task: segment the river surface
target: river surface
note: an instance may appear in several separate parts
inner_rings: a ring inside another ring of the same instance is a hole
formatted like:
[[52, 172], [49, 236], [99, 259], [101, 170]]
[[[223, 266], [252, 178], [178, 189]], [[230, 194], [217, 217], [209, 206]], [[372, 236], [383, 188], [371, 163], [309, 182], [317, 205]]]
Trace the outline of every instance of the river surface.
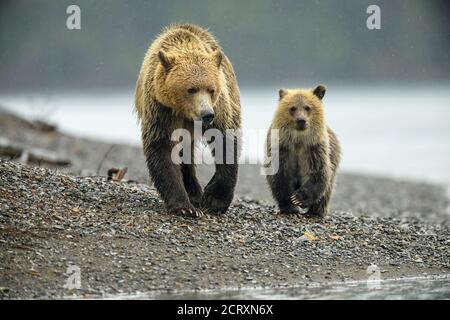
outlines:
[[[329, 87], [324, 100], [328, 123], [338, 135], [343, 148], [342, 170], [381, 175], [450, 185], [450, 91], [446, 85], [410, 87], [387, 86], [365, 87]], [[133, 89], [112, 92], [100, 92], [0, 94], [0, 105], [13, 110], [29, 118], [46, 120], [58, 124], [61, 130], [74, 134], [108, 141], [130, 143], [140, 146], [140, 136], [136, 118], [133, 112]], [[243, 156], [250, 161], [262, 160], [265, 135], [273, 116], [277, 103], [277, 88], [241, 88], [244, 141]]]
[[380, 300], [387, 299], [391, 300], [410, 299], [432, 300], [441, 299], [450, 299], [450, 277], [436, 277], [410, 278], [403, 279], [385, 280], [378, 282], [357, 281], [342, 283], [343, 282], [324, 284], [313, 284], [295, 287], [270, 289], [233, 289], [205, 292], [206, 291], [192, 292], [154, 293], [147, 293], [110, 295], [103, 297], [106, 299], [184, 299], [191, 300], [202, 299], [211, 300], [230, 299], [235, 300], [256, 299], [269, 299], [278, 300], [303, 299], [316, 300], [321, 299], [334, 300], [338, 299], [361, 300]]

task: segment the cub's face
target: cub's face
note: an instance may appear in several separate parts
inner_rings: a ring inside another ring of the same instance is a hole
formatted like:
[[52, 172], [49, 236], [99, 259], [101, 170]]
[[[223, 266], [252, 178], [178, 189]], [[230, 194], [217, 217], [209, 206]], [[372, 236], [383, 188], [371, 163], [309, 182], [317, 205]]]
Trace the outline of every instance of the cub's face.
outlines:
[[295, 89], [280, 89], [279, 94], [280, 100], [276, 115], [274, 122], [275, 127], [278, 128], [286, 127], [297, 130], [301, 132], [307, 132], [311, 127], [319, 125], [323, 122], [324, 113], [323, 110], [322, 99], [326, 90], [324, 86], [320, 85], [313, 90], [303, 89], [293, 90]]
[[197, 120], [202, 122], [207, 125], [212, 123], [215, 116], [214, 107], [219, 97], [221, 88], [220, 84], [221, 68], [222, 55], [220, 51], [209, 54], [200, 54], [185, 56], [169, 56], [161, 51], [159, 51], [159, 58], [161, 65], [158, 71], [158, 76], [164, 81], [156, 81], [157, 85], [157, 100], [166, 106], [171, 108], [179, 115], [190, 120]]

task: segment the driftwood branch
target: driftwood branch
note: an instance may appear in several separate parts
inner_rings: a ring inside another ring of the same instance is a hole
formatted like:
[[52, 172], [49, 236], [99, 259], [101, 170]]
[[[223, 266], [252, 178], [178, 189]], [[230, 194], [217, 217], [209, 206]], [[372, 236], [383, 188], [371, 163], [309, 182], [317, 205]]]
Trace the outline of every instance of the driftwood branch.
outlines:
[[109, 155], [112, 150], [115, 146], [114, 144], [112, 145], [111, 145], [107, 152], [104, 155], [102, 159], [97, 168], [97, 170], [96, 175], [99, 176], [100, 172], [100, 170], [104, 162]]
[[37, 148], [25, 148], [17, 144], [11, 143], [8, 139], [4, 138], [0, 138], [0, 156], [7, 157], [14, 159], [19, 158], [21, 162], [28, 164], [48, 165], [53, 166], [68, 166], [71, 164], [70, 160], [61, 156], [60, 155], [49, 150]]
[[107, 180], [120, 181], [123, 179], [128, 169], [129, 168], [118, 169], [120, 168], [112, 168], [108, 170], [107, 175]]

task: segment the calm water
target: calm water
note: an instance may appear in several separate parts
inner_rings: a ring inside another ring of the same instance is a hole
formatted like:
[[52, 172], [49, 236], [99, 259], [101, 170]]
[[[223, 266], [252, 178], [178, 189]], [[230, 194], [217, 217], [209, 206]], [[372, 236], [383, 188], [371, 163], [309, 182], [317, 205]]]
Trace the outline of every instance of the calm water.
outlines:
[[346, 283], [312, 284], [308, 286], [303, 286], [280, 289], [256, 289], [226, 290], [215, 292], [189, 292], [159, 293], [142, 293], [131, 295], [126, 294], [118, 295], [105, 296], [106, 299], [186, 299], [190, 300], [197, 299], [278, 299], [286, 300], [293, 299], [356, 299], [360, 300], [377, 299], [450, 299], [450, 278], [446, 277], [438, 277], [434, 278], [414, 278], [394, 280], [382, 280], [378, 286], [368, 285], [366, 281], [350, 282]]
[[[392, 86], [369, 88], [347, 87], [329, 88], [325, 100], [328, 123], [337, 133], [342, 143], [344, 154], [342, 165], [343, 170], [384, 175], [415, 180], [422, 180], [450, 185], [450, 91], [447, 86], [435, 87], [396, 88]], [[70, 133], [111, 141], [118, 141], [140, 145], [140, 137], [135, 117], [132, 112], [133, 100], [133, 90], [112, 93], [60, 94], [50, 94], [0, 95], [0, 105], [14, 110], [31, 118], [42, 118], [57, 123], [61, 129]], [[271, 121], [277, 102], [277, 88], [257, 89], [248, 89], [242, 88], [243, 129], [248, 135], [244, 141], [244, 156], [255, 159], [262, 156], [265, 133]], [[250, 139], [251, 133], [260, 133], [258, 141]]]

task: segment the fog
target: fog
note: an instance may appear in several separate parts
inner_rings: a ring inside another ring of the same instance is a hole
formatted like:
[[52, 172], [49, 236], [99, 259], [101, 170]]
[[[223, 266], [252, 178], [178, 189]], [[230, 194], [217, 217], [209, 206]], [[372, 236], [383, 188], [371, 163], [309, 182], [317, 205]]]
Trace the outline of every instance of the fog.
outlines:
[[[281, 87], [311, 87], [321, 82], [329, 88], [324, 101], [328, 120], [342, 141], [344, 151], [343, 166], [345, 170], [446, 183], [450, 181], [448, 166], [450, 155], [448, 140], [450, 136], [449, 97], [450, 69], [449, 16], [449, 1], [362, 1], [358, 0], [334, 1], [149, 1], [76, 1], [80, 9], [80, 30], [68, 30], [66, 23], [69, 16], [65, 11], [72, 1], [42, 1], [2, 1], [0, 5], [0, 105], [31, 118], [37, 118], [56, 123], [63, 131], [82, 136], [117, 142], [140, 144], [139, 129], [132, 111], [135, 81], [147, 47], [165, 26], [178, 22], [191, 22], [208, 28], [215, 34], [234, 66], [241, 89], [244, 132], [267, 130], [277, 103], [277, 90]], [[369, 4], [377, 4], [381, 9], [380, 29], [370, 30], [367, 26]], [[250, 143], [247, 139], [243, 156], [260, 159], [263, 142]]]
[[[302, 1], [292, 0], [209, 1], [203, 0], [147, 1], [137, 0], [67, 1], [41, 0], [37, 1], [3, 0], [0, 5], [0, 91], [36, 89], [49, 91], [125, 87], [130, 88], [134, 86], [143, 56], [150, 43], [165, 26], [178, 22], [190, 22], [209, 28], [216, 36], [234, 65], [241, 86], [273, 85], [278, 86], [310, 86], [320, 81], [327, 84], [389, 82], [394, 86], [398, 83], [425, 82], [448, 82], [450, 73], [449, 51], [450, 6], [448, 1], [403, 0], [385, 1], [349, 0]], [[67, 6], [76, 3], [80, 9], [80, 29], [68, 30], [66, 23], [70, 15], [66, 13]], [[366, 23], [370, 15], [366, 10], [373, 3], [380, 7], [380, 29], [369, 30]]]

